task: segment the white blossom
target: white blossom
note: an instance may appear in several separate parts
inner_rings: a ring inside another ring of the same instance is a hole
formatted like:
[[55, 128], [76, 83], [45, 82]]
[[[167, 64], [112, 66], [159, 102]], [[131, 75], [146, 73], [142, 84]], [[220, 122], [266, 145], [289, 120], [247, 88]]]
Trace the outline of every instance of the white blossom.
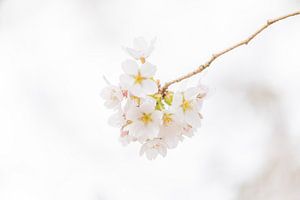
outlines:
[[199, 88], [195, 87], [192, 87], [183, 92], [181, 92], [175, 93], [172, 104], [172, 109], [176, 110], [176, 113], [178, 116], [180, 118], [186, 123], [196, 128], [200, 126], [201, 124], [201, 120], [202, 116], [199, 112], [200, 107], [201, 109], [202, 101], [197, 100], [197, 96], [199, 93]]
[[151, 140], [145, 142], [142, 146], [140, 150], [140, 155], [142, 156], [144, 153], [148, 159], [151, 160], [155, 159], [159, 153], [161, 155], [164, 157], [166, 156], [167, 152], [167, 146], [165, 142], [161, 139], [156, 139], [158, 138]]
[[148, 139], [152, 139], [158, 135], [159, 129], [161, 123], [161, 119], [162, 113], [159, 111], [155, 110], [155, 105], [151, 102], [145, 102], [147, 103], [143, 103], [140, 107], [132, 107], [128, 112], [126, 116], [126, 117], [130, 122], [126, 127], [127, 130], [129, 130], [129, 134], [133, 136], [143, 140]]
[[139, 67], [137, 63], [133, 60], [127, 60], [122, 63], [122, 67], [125, 74], [122, 74], [120, 77], [121, 86], [129, 91], [132, 95], [140, 97], [143, 97], [147, 95], [156, 93], [158, 89], [157, 86], [156, 82], [152, 79], [155, 74], [156, 70], [156, 66], [153, 65], [148, 62], [147, 62], [143, 64]]
[[111, 109], [118, 107], [123, 99], [124, 98], [122, 90], [119, 87], [111, 85], [108, 85], [101, 91], [100, 95], [105, 101], [104, 105], [108, 108]]
[[154, 44], [156, 40], [156, 38], [152, 39], [149, 45], [147, 43], [143, 37], [137, 37], [139, 38], [135, 38], [133, 42], [133, 48], [130, 48], [126, 47], [125, 50], [129, 55], [136, 59], [143, 60], [148, 57], [149, 57], [152, 52], [154, 49]]
[[162, 119], [162, 123], [160, 129], [159, 136], [157, 137], [162, 138], [163, 138], [169, 148], [174, 148], [177, 146], [178, 142], [182, 140], [181, 131], [183, 127], [182, 124], [178, 118], [175, 114], [169, 111], [164, 111]]

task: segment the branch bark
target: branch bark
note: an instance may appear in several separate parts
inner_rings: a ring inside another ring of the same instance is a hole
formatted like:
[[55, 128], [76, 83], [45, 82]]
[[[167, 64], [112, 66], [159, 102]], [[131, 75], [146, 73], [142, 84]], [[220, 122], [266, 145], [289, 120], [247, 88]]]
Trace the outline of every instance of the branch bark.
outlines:
[[209, 60], [205, 63], [201, 65], [195, 70], [174, 80], [165, 83], [165, 84], [160, 90], [160, 94], [164, 95], [168, 88], [170, 86], [175, 83], [177, 83], [181, 81], [191, 77], [197, 74], [198, 74], [211, 65], [211, 63], [221, 56], [241, 46], [246, 45], [264, 30], [266, 29], [273, 24], [280, 21], [293, 16], [300, 15], [300, 11], [298, 11], [282, 16], [273, 19], [267, 20], [267, 22], [256, 31], [247, 38], [223, 50], [217, 53], [213, 54]]

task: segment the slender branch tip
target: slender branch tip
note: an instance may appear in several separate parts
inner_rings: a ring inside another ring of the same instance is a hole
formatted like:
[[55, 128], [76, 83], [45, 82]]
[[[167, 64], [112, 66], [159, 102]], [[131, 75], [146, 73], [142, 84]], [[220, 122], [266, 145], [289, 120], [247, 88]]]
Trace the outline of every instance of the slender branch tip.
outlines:
[[298, 11], [285, 15], [272, 19], [267, 20], [267, 23], [263, 25], [247, 38], [223, 50], [217, 53], [212, 54], [212, 56], [208, 61], [201, 65], [195, 70], [174, 80], [167, 82], [166, 82], [164, 86], [160, 88], [159, 93], [160, 93], [164, 96], [168, 89], [168, 87], [175, 83], [177, 83], [181, 81], [189, 78], [193, 76], [202, 72], [202, 71], [210, 66], [212, 62], [221, 56], [239, 47], [244, 45], [248, 45], [250, 41], [251, 41], [264, 30], [266, 29], [273, 24], [277, 22], [293, 16], [300, 15], [300, 11]]

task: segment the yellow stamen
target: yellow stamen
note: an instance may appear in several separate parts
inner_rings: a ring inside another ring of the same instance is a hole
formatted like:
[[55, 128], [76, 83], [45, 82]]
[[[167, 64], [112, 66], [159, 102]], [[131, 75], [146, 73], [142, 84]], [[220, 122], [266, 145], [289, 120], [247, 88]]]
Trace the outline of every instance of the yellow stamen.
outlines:
[[186, 112], [188, 110], [192, 109], [191, 102], [185, 99], [183, 99], [181, 106], [184, 112]]
[[169, 113], [165, 113], [163, 116], [163, 124], [166, 126], [168, 126], [173, 120], [171, 116], [173, 115]]
[[139, 119], [146, 125], [153, 121], [152, 118], [151, 113], [143, 113], [141, 117]]
[[135, 84], [141, 84], [142, 82], [145, 78], [141, 76], [140, 72], [138, 72], [138, 74], [134, 77], [135, 81]]

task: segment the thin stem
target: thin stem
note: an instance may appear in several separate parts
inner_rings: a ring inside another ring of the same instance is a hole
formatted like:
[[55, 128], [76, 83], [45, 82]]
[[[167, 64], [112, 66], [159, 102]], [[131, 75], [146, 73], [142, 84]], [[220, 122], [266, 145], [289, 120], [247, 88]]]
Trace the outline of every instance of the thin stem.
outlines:
[[177, 83], [181, 81], [191, 77], [201, 72], [205, 69], [211, 65], [211, 63], [219, 57], [233, 50], [234, 49], [244, 45], [246, 45], [260, 33], [271, 25], [277, 22], [293, 16], [300, 15], [300, 11], [299, 11], [292, 13], [282, 16], [270, 20], [266, 20], [268, 21], [256, 31], [247, 38], [217, 53], [213, 54], [211, 58], [205, 63], [201, 65], [195, 70], [174, 80], [168, 82], [161, 88], [160, 93], [164, 95], [168, 88], [170, 86], [175, 83]]

